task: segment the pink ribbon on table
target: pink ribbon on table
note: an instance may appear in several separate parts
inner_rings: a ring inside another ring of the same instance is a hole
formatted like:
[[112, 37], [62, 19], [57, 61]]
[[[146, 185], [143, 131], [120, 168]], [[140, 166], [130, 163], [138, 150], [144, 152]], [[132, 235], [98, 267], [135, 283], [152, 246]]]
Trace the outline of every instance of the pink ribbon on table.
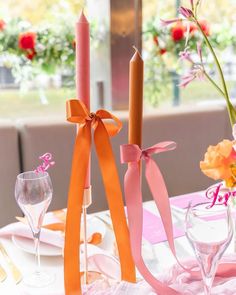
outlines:
[[144, 150], [141, 150], [138, 145], [131, 144], [123, 145], [121, 147], [121, 163], [129, 163], [127, 172], [125, 173], [124, 186], [130, 235], [132, 254], [137, 268], [146, 281], [149, 283], [158, 294], [175, 295], [180, 294], [180, 293], [159, 281], [150, 273], [143, 260], [141, 252], [142, 238], [143, 218], [142, 199], [139, 162], [143, 159], [145, 160], [146, 168], [145, 175], [152, 195], [161, 217], [171, 251], [177, 259], [174, 243], [172, 219], [170, 205], [167, 191], [164, 180], [158, 167], [155, 162], [151, 157], [151, 155], [172, 150], [176, 148], [176, 143], [170, 141], [168, 142], [162, 142]]

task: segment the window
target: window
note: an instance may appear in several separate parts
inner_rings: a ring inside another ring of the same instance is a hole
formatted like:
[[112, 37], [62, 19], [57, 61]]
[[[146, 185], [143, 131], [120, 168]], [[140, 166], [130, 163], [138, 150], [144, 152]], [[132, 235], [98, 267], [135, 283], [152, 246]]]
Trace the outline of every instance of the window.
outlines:
[[[138, 16], [137, 4], [142, 2], [143, 20], [142, 26], [143, 36], [143, 56], [145, 60], [145, 104], [152, 107], [165, 108], [175, 105], [189, 105], [217, 103], [222, 101], [222, 96], [206, 81], [195, 81], [182, 90], [178, 87], [181, 77], [192, 67], [188, 63], [179, 62], [179, 53], [185, 46], [186, 27], [178, 25], [173, 38], [173, 27], [164, 28], [160, 27], [160, 18], [167, 19], [177, 16], [177, 4], [189, 5], [189, 0], [168, 0], [162, 1], [152, 0], [110, 1], [96, 0], [87, 0], [86, 5], [86, 11], [90, 20], [92, 37], [91, 42], [92, 51], [91, 60], [92, 67], [91, 78], [92, 110], [104, 104], [106, 108], [116, 107], [114, 101], [118, 104], [117, 109], [128, 108], [128, 76], [123, 75], [122, 70], [124, 66], [128, 72], [128, 62], [132, 54], [132, 46], [140, 35], [135, 33]], [[74, 75], [74, 25], [81, 7], [85, 5], [85, 0], [4, 0], [0, 4], [0, 118], [13, 118], [29, 116], [60, 116], [65, 117], [65, 103], [66, 99], [75, 97]], [[202, 6], [200, 12], [203, 24], [208, 32], [224, 66], [224, 70], [231, 96], [236, 97], [236, 54], [236, 38], [234, 33], [236, 25], [236, 2], [232, 0], [217, 0], [213, 1], [202, 1]], [[207, 54], [204, 62], [207, 70], [217, 79], [217, 72], [212, 63], [211, 55]], [[199, 36], [198, 30], [193, 30], [189, 42], [190, 49], [194, 50]], [[19, 36], [23, 33], [30, 33], [26, 38], [30, 44], [20, 45]], [[36, 44], [31, 48], [34, 41], [36, 37]], [[193, 58], [198, 59], [195, 54]]]
[[[160, 23], [160, 19], [170, 19], [176, 17], [177, 13], [177, 6], [181, 4], [189, 7], [189, 0], [180, 1], [180, 0], [153, 1], [143, 0], [143, 41], [144, 55], [146, 62], [146, 71], [145, 96], [147, 103], [160, 108], [165, 108], [174, 105], [189, 105], [218, 103], [224, 99], [222, 97], [209, 82], [196, 80], [184, 89], [179, 89], [180, 77], [192, 66], [187, 63], [179, 62], [179, 52], [184, 50], [185, 45], [186, 27], [181, 24], [172, 25], [164, 29]], [[230, 91], [231, 97], [236, 97], [236, 73], [235, 69], [236, 57], [235, 53], [236, 47], [236, 39], [234, 34], [236, 23], [236, 2], [229, 0], [218, 0], [216, 1], [202, 1], [201, 7], [199, 13], [202, 23], [213, 44], [222, 63], [225, 75]], [[206, 54], [207, 58], [204, 60], [205, 66], [214, 79], [218, 79], [216, 70], [212, 63], [212, 55], [207, 51]], [[201, 39], [198, 31], [193, 29], [190, 35], [189, 43], [189, 47], [196, 52], [196, 41]], [[192, 56], [197, 60], [198, 56]]]

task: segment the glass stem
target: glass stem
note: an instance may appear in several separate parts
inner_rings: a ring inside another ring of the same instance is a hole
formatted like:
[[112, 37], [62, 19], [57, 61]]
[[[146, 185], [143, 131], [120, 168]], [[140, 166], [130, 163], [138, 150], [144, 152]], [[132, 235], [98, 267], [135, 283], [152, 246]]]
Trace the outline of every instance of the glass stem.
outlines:
[[40, 256], [40, 230], [38, 233], [34, 233], [34, 237], [35, 251], [35, 257], [36, 269], [36, 273], [39, 274], [40, 274], [41, 265]]
[[214, 277], [205, 277], [204, 280], [204, 291], [205, 295], [211, 295], [211, 291], [213, 280]]

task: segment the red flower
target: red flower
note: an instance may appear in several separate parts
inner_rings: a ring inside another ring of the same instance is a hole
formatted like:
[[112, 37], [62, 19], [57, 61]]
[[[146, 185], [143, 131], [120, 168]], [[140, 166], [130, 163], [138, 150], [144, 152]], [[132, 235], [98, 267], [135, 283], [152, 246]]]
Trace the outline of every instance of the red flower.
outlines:
[[26, 56], [29, 60], [33, 60], [34, 56], [35, 58], [36, 52], [33, 48], [31, 51], [31, 49], [27, 51]]
[[189, 32], [193, 34], [194, 34], [194, 33], [197, 29], [197, 27], [194, 23], [190, 23], [190, 25]]
[[6, 25], [7, 24], [3, 21], [5, 20], [0, 19], [0, 31], [3, 31]]
[[205, 20], [200, 20], [199, 23], [203, 31], [206, 35], [207, 36], [211, 35], [210, 34], [210, 28], [209, 23]]
[[177, 23], [176, 25], [172, 27], [171, 32], [172, 39], [176, 42], [177, 42], [183, 39], [184, 38], [184, 34], [186, 29], [185, 28], [181, 23]]
[[156, 35], [154, 35], [153, 38], [154, 43], [158, 46], [159, 45], [158, 36]]
[[35, 47], [37, 35], [35, 34], [37, 33], [31, 32], [20, 33], [18, 40], [18, 45], [20, 49], [27, 50], [33, 50]]
[[167, 51], [166, 48], [162, 48], [161, 50], [160, 48], [160, 55], [164, 55]]

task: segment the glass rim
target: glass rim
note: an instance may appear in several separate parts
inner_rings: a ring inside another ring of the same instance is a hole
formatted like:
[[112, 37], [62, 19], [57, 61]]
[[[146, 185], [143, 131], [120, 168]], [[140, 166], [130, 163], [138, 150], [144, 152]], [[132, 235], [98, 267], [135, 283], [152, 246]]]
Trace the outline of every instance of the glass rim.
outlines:
[[[36, 180], [45, 178], [49, 176], [49, 173], [46, 171], [41, 171], [37, 173], [36, 171], [27, 171], [23, 172], [17, 175], [17, 179], [22, 181], [25, 180]], [[25, 178], [21, 176], [29, 174], [31, 173], [34, 173], [36, 175], [40, 173], [44, 174], [43, 175], [33, 178], [28, 177], [27, 179], [27, 177]]]
[[[200, 202], [196, 204], [192, 205], [191, 206], [191, 201], [189, 204], [187, 208], [188, 211], [200, 212], [204, 213], [205, 212], [211, 212], [211, 214], [222, 212], [226, 210], [230, 210], [231, 212], [231, 209], [229, 205], [221, 204], [215, 204], [211, 207], [207, 208], [208, 205], [212, 205], [212, 202], [208, 201], [206, 202]], [[216, 208], [215, 209], [217, 210], [210, 210], [212, 209]], [[201, 206], [202, 204], [202, 208]], [[206, 206], [203, 206], [204, 205]]]

